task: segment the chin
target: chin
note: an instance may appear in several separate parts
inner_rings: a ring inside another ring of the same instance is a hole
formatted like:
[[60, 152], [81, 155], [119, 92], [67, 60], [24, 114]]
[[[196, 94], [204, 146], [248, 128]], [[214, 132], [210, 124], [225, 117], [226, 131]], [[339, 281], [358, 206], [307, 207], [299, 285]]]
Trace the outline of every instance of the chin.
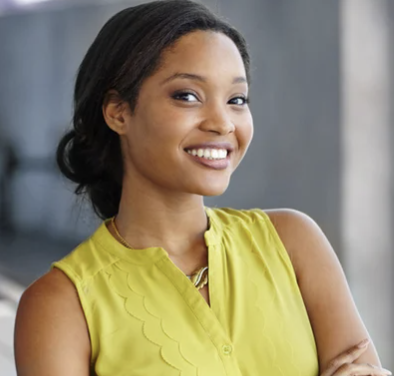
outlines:
[[194, 192], [199, 195], [208, 197], [213, 196], [219, 196], [223, 194], [227, 189], [229, 185], [229, 181], [224, 182], [216, 181], [217, 182], [203, 184], [205, 185], [203, 186], [195, 187]]

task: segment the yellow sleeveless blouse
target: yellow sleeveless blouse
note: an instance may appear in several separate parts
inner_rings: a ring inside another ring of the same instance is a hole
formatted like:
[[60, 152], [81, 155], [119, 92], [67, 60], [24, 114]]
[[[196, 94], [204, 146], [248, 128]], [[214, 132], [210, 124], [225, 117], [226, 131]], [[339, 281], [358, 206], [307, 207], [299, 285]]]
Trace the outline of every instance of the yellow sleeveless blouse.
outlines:
[[182, 271], [172, 262], [164, 248], [128, 249], [114, 239], [103, 222], [93, 234], [63, 259], [52, 265], [65, 273], [75, 285], [86, 319], [90, 335], [92, 352], [91, 363], [92, 374], [102, 376], [317, 376], [319, 371], [315, 340], [290, 259], [275, 229], [266, 213], [259, 209], [242, 210], [204, 207], [210, 224], [204, 236], [208, 251], [210, 306]]

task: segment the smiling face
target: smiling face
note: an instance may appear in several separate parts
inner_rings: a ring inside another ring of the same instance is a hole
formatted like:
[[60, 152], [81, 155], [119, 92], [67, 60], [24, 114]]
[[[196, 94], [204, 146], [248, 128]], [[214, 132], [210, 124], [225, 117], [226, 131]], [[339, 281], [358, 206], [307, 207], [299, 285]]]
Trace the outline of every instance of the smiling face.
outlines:
[[[122, 151], [124, 156], [125, 178], [132, 182], [144, 181], [167, 190], [206, 196], [221, 195], [227, 188], [231, 175], [243, 158], [252, 138], [253, 132], [253, 124], [251, 114], [247, 103], [248, 87], [244, 65], [240, 53], [232, 40], [223, 34], [204, 31], [195, 31], [180, 38], [175, 45], [163, 53], [160, 68], [142, 83], [135, 110], [126, 112], [124, 116], [125, 127], [121, 134]], [[225, 158], [221, 160], [207, 160], [204, 156], [218, 157]], [[211, 153], [213, 149], [227, 149], [220, 151]]]

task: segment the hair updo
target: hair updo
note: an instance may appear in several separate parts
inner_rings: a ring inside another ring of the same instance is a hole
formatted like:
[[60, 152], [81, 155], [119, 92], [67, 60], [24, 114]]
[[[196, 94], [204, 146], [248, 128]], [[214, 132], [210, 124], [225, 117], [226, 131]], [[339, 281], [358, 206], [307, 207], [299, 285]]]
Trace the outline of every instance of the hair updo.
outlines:
[[102, 112], [102, 106], [106, 93], [113, 88], [120, 94], [121, 98], [129, 103], [131, 110], [135, 109], [139, 90], [143, 81], [158, 69], [163, 51], [172, 45], [181, 37], [193, 31], [201, 30], [219, 32], [227, 36], [235, 43], [242, 57], [248, 79], [249, 79], [250, 59], [245, 40], [239, 32], [204, 6], [189, 0], [161, 0], [127, 8], [116, 14], [105, 24], [88, 50], [78, 70], [75, 86], [73, 102], [74, 106], [73, 127], [60, 141], [55, 155], [60, 171], [69, 179], [77, 184], [75, 194], [87, 194], [97, 215], [102, 219], [106, 219], [117, 214], [122, 191], [123, 166], [119, 135], [106, 125]]

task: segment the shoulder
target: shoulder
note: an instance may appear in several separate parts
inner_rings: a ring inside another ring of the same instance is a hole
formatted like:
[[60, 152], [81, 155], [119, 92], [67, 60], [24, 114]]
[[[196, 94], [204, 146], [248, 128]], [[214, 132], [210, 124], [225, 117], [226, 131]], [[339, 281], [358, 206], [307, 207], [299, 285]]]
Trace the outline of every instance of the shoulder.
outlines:
[[59, 269], [78, 287], [82, 284], [98, 275], [113, 264], [119, 261], [119, 256], [117, 250], [117, 244], [107, 228], [105, 222], [102, 222], [94, 232], [87, 238], [78, 244], [71, 252], [61, 259], [53, 263], [52, 267]]
[[60, 303], [67, 299], [72, 301], [78, 298], [74, 285], [68, 277], [61, 271], [55, 268], [54, 268], [31, 284], [25, 291], [22, 296], [19, 304], [19, 308], [22, 308], [30, 303], [30, 301], [38, 302], [44, 298], [49, 302]]
[[264, 211], [270, 220], [280, 239], [289, 255], [298, 278], [302, 277], [303, 270], [308, 267], [306, 259], [312, 254], [319, 257], [319, 254], [325, 254], [325, 257], [334, 258], [336, 257], [324, 233], [315, 220], [305, 213], [294, 209], [283, 208], [285, 209], [272, 209]]
[[[256, 208], [248, 209], [216, 208], [215, 215], [220, 219], [222, 223], [229, 224], [236, 222], [251, 225], [249, 229], [255, 231], [261, 231], [261, 224], [265, 224], [265, 228], [277, 235], [289, 255], [294, 267], [295, 271], [299, 269], [297, 263], [302, 256], [309, 251], [315, 250], [316, 242], [327, 246], [327, 240], [323, 232], [314, 220], [307, 214], [297, 210], [288, 208], [270, 209], [264, 209]], [[257, 227], [252, 225], [257, 223]]]
[[[90, 350], [89, 334], [82, 309], [80, 305], [78, 295], [73, 284], [65, 274], [59, 270], [53, 269], [29, 286], [23, 294], [19, 303], [16, 320], [15, 331], [15, 357], [19, 375], [35, 375], [51, 369], [55, 374], [63, 374], [67, 370], [74, 374], [79, 375], [86, 374], [81, 370], [89, 364]], [[72, 360], [73, 365], [66, 366], [66, 362]], [[37, 368], [36, 374], [27, 370]]]
[[294, 230], [294, 224], [301, 225], [313, 224], [316, 225], [312, 218], [300, 211], [288, 208], [268, 209], [255, 208], [247, 209], [236, 209], [228, 207], [224, 207], [222, 208], [209, 208], [215, 215], [217, 217], [225, 221], [243, 220], [247, 222], [252, 222], [258, 220], [265, 220], [269, 219], [275, 226], [276, 230], [289, 230], [291, 226]]
[[29, 329], [32, 322], [36, 327], [37, 331], [45, 332], [51, 329], [51, 323], [61, 324], [57, 327], [59, 331], [72, 329], [77, 326], [80, 329], [84, 329], [80, 334], [86, 333], [87, 328], [85, 323], [83, 311], [80, 305], [78, 294], [74, 285], [68, 277], [61, 271], [57, 269], [53, 269], [37, 280], [26, 289], [20, 300], [17, 313], [17, 325], [23, 326], [25, 329]]
[[288, 252], [292, 254], [299, 249], [303, 249], [305, 244], [309, 242], [314, 241], [319, 238], [322, 239], [325, 237], [322, 231], [315, 221], [308, 215], [298, 210], [286, 208], [272, 209], [262, 209], [258, 208], [246, 209], [237, 209], [225, 207], [226, 208], [214, 208], [215, 218], [218, 218], [222, 224], [242, 223], [251, 225], [255, 223], [268, 223], [270, 228], [275, 231]]
[[293, 246], [300, 240], [305, 240], [305, 235], [312, 237], [321, 234], [321, 230], [315, 221], [310, 216], [303, 212], [294, 209], [284, 208], [282, 209], [269, 209], [264, 211], [271, 221], [282, 240], [288, 244]]
[[321, 229], [313, 219], [307, 214], [297, 210], [288, 208], [270, 209], [250, 208], [252, 209], [235, 209], [234, 208], [214, 208], [215, 217], [219, 219], [222, 224], [227, 225], [236, 223], [248, 226], [249, 230], [255, 234], [262, 231], [271, 232], [287, 252], [292, 262], [292, 265], [298, 277], [301, 272], [299, 264], [308, 252], [315, 252], [317, 243], [319, 244], [321, 253], [330, 249], [326, 236]]

